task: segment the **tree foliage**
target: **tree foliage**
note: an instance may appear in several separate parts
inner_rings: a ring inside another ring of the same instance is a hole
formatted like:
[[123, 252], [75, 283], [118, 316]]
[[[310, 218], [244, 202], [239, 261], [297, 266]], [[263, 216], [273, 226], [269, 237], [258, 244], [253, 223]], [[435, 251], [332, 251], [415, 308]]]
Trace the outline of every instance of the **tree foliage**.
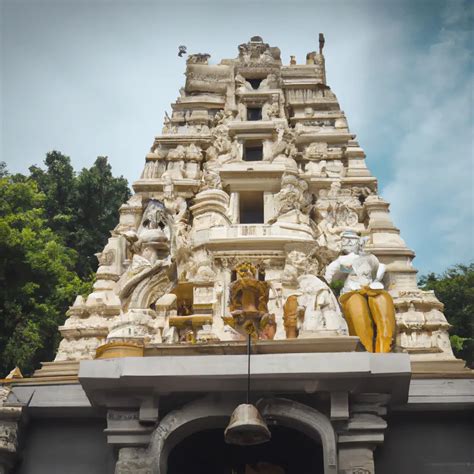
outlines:
[[34, 165], [30, 168], [31, 178], [36, 182], [39, 188], [46, 196], [46, 202], [45, 207], [50, 227], [62, 237], [67, 246], [74, 248], [80, 254], [76, 264], [76, 271], [83, 278], [89, 277], [97, 268], [97, 262], [93, 254], [101, 250], [106, 243], [110, 231], [117, 224], [119, 215], [118, 210], [121, 204], [128, 200], [130, 193], [126, 179], [122, 177], [113, 177], [111, 167], [107, 161], [107, 157], [98, 157], [93, 166], [89, 170], [85, 168], [76, 176], [70, 162], [70, 158], [56, 151], [47, 154], [45, 161], [46, 171]]
[[78, 256], [74, 250], [66, 248], [60, 238], [48, 226], [44, 207], [45, 195], [39, 192], [35, 182], [11, 177], [2, 177], [0, 183], [0, 272], [0, 372], [5, 373], [16, 365], [26, 372], [30, 371], [42, 360], [48, 360], [52, 355], [57, 343], [57, 326], [64, 321], [64, 313], [77, 292], [81, 292], [85, 285], [73, 270]]
[[448, 321], [453, 326], [450, 330], [450, 337], [454, 352], [456, 356], [467, 361], [468, 366], [472, 367], [474, 362], [474, 262], [467, 265], [459, 264], [450, 268], [440, 275], [432, 273], [421, 277], [419, 283], [422, 288], [426, 290], [433, 290], [438, 298], [445, 306], [444, 313]]
[[69, 157], [54, 151], [47, 154], [45, 162], [46, 170], [36, 166], [31, 166], [29, 177], [21, 174], [9, 175], [4, 163], [0, 163], [0, 378], [17, 364], [24, 373], [29, 373], [39, 366], [40, 361], [52, 360], [60, 338], [57, 327], [64, 323], [66, 310], [77, 294], [85, 294], [91, 291], [92, 275], [98, 267], [94, 253], [103, 249], [111, 230], [118, 222], [118, 207], [131, 196], [126, 179], [112, 177], [111, 168], [105, 157], [99, 157], [90, 169], [83, 169], [78, 175], [74, 172]]

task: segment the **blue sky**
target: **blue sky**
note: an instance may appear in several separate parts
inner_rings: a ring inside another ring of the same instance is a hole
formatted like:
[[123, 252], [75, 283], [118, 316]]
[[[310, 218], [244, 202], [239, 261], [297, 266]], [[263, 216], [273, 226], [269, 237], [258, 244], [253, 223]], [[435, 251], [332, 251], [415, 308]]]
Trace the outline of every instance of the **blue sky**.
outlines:
[[349, 120], [349, 124], [367, 153], [367, 164], [379, 180], [380, 194], [391, 203], [392, 217], [410, 247], [418, 254], [414, 264], [423, 273], [444, 270], [447, 266], [474, 258], [473, 45], [474, 2], [460, 0], [446, 1], [345, 0], [317, 1], [202, 1], [0, 0], [1, 12], [1, 113], [0, 160], [6, 161], [10, 171], [26, 172], [29, 165], [41, 163], [46, 152], [55, 148], [70, 156], [76, 169], [91, 165], [98, 155], [108, 155], [115, 174], [122, 174], [131, 182], [138, 178], [154, 135], [160, 133], [164, 114], [184, 83], [185, 60], [177, 56], [177, 45], [186, 44], [189, 52], [209, 52], [213, 61], [237, 56], [237, 45], [256, 35], [282, 50], [282, 58], [285, 64], [293, 54], [302, 63], [307, 52], [316, 49], [318, 32], [325, 32], [327, 78]]

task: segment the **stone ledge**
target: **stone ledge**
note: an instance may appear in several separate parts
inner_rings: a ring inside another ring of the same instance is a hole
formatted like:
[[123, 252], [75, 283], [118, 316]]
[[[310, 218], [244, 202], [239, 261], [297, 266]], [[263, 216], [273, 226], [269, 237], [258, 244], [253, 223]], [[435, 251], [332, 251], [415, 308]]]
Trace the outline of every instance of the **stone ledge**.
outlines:
[[[378, 392], [390, 394], [392, 402], [400, 404], [406, 401], [411, 372], [408, 354], [372, 354], [364, 352], [323, 353], [310, 353], [256, 354], [251, 358], [252, 391], [260, 393], [306, 393], [344, 391], [355, 393]], [[159, 357], [132, 358], [86, 361], [81, 362], [79, 379], [93, 405], [102, 406], [114, 394], [120, 393], [133, 386], [147, 394], [151, 389], [158, 394], [182, 393], [237, 392], [245, 390], [247, 374], [247, 355], [203, 355], [196, 357], [163, 355]]]
[[[252, 354], [269, 354], [316, 353], [327, 352], [331, 353], [338, 352], [352, 352], [360, 349], [359, 338], [354, 336], [336, 336], [330, 337], [307, 339], [276, 340], [270, 341], [260, 340], [252, 343]], [[162, 344], [151, 344], [146, 347], [145, 352], [145, 356], [184, 356], [207, 355], [235, 355], [246, 354], [247, 350], [247, 343], [244, 341], [233, 341], [225, 342], [223, 341], [218, 343], [195, 344], [191, 345], [178, 344], [174, 345]]]

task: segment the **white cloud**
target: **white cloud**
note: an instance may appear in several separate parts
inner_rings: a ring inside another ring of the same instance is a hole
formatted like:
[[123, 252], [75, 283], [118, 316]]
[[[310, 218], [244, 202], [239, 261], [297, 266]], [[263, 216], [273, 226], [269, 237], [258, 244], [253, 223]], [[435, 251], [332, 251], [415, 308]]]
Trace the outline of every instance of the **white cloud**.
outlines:
[[468, 261], [474, 257], [473, 241], [474, 203], [473, 184], [473, 127], [472, 106], [473, 76], [471, 68], [472, 32], [466, 26], [466, 17], [472, 14], [472, 9], [467, 2], [450, 2], [442, 16], [442, 26], [435, 41], [428, 49], [414, 52], [406, 62], [414, 67], [406, 73], [404, 84], [397, 95], [402, 110], [397, 122], [403, 130], [391, 154], [396, 165], [394, 176], [383, 189], [383, 196], [391, 201], [394, 220], [402, 229], [402, 233], [418, 253], [420, 265], [423, 271], [441, 271], [449, 265]]

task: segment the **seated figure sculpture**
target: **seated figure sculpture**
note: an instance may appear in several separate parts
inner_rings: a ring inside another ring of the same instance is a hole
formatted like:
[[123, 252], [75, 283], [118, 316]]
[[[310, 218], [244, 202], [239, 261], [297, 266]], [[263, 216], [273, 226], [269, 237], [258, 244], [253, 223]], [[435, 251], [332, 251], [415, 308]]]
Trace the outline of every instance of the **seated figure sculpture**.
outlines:
[[236, 267], [237, 279], [230, 286], [230, 300], [229, 309], [233, 319], [231, 324], [241, 333], [251, 334], [253, 337], [272, 338], [273, 331], [268, 331], [267, 325], [271, 325], [275, 322], [268, 314], [269, 287], [266, 282], [255, 279], [256, 270], [254, 266], [250, 264], [243, 264]]
[[311, 274], [304, 274], [298, 278], [298, 294], [290, 295], [287, 299], [284, 306], [284, 324], [286, 335], [288, 339], [299, 337], [299, 338], [316, 337], [327, 335], [347, 335], [348, 328], [339, 308], [336, 298], [329, 287], [320, 279], [316, 276]]
[[329, 282], [338, 279], [345, 281], [341, 291], [340, 302], [349, 327], [350, 334], [358, 336], [368, 352], [390, 352], [396, 325], [394, 304], [390, 295], [384, 288], [382, 281], [385, 271], [385, 266], [373, 255], [363, 252], [363, 245], [365, 241], [352, 231], [346, 231], [341, 234], [342, 254], [326, 268], [325, 279]]

